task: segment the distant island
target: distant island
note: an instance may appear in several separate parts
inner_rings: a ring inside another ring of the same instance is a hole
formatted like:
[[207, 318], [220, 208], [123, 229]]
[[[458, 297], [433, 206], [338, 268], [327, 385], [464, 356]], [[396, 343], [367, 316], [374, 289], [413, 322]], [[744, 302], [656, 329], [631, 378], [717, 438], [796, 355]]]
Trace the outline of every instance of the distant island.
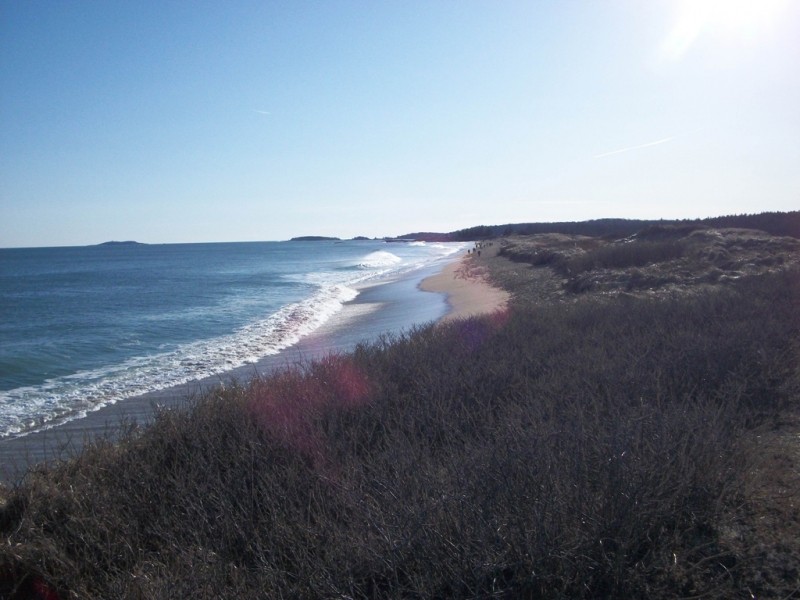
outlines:
[[123, 246], [142, 245], [146, 245], [146, 244], [139, 242], [131, 240], [123, 241], [115, 241], [111, 241], [107, 241], [96, 245], [99, 246]]
[[300, 236], [298, 237], [294, 237], [289, 240], [291, 241], [342, 241], [337, 237], [315, 236]]
[[399, 236], [390, 238], [386, 238], [386, 241], [414, 241], [437, 242], [443, 242], [456, 241], [454, 238], [454, 233], [432, 232], [416, 232], [414, 233], [409, 233]]

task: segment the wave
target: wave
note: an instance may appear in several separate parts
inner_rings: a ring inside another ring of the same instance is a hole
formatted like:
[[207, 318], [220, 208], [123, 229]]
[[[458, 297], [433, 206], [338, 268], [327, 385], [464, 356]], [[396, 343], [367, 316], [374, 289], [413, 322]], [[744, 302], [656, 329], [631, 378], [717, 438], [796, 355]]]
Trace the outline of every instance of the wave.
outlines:
[[265, 319], [251, 323], [228, 335], [181, 345], [170, 351], [132, 358], [118, 364], [91, 371], [84, 371], [46, 381], [41, 385], [18, 388], [0, 393], [0, 437], [17, 436], [54, 426], [65, 421], [83, 417], [87, 413], [128, 398], [220, 374], [280, 352], [316, 329], [341, 309], [344, 303], [354, 299], [359, 292], [345, 285], [337, 284], [322, 287], [313, 295], [305, 300], [287, 305]]
[[402, 259], [396, 255], [390, 252], [381, 250], [372, 252], [361, 259], [357, 266], [366, 269], [375, 269], [395, 266], [402, 262]]

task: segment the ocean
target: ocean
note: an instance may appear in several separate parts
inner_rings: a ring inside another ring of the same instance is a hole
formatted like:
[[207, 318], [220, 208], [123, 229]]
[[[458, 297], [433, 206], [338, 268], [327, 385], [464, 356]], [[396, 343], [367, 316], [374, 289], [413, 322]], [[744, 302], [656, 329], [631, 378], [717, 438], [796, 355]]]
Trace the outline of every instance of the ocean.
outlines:
[[[381, 332], [382, 328], [396, 331], [443, 316], [446, 306], [440, 296], [419, 291], [416, 285], [424, 274], [434, 272], [464, 246], [456, 243], [357, 241], [274, 242], [142, 245], [120, 244], [64, 248], [0, 249], [0, 440], [16, 437], [79, 419], [101, 407], [201, 379], [223, 375], [277, 356], [320, 331], [338, 331], [328, 347], [340, 350]], [[353, 322], [372, 325], [354, 329]]]

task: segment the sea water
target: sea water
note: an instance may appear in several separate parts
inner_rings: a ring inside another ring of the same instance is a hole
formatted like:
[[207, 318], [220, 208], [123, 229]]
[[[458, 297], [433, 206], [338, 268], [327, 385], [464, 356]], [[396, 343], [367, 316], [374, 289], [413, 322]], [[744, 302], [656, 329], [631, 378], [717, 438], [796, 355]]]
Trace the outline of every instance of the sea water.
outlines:
[[272, 242], [152, 245], [121, 244], [65, 248], [0, 249], [0, 439], [43, 429], [120, 400], [226, 372], [282, 351], [320, 327], [363, 291], [438, 263], [462, 248], [460, 244], [388, 243], [381, 241]]

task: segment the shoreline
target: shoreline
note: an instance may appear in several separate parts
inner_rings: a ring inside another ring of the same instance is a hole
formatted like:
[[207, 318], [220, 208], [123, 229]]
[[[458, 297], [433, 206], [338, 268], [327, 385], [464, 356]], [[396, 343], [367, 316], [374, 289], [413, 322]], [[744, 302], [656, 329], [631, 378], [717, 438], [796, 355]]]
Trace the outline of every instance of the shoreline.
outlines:
[[481, 248], [481, 254], [477, 255], [473, 252], [447, 264], [441, 271], [422, 280], [419, 287], [424, 291], [444, 294], [450, 310], [438, 322], [448, 322], [464, 318], [494, 313], [505, 309], [510, 299], [510, 293], [488, 282], [488, 269], [483, 262], [497, 255], [498, 249], [494, 246]]
[[218, 386], [238, 382], [245, 383], [256, 376], [266, 376], [279, 369], [301, 365], [328, 354], [349, 352], [360, 342], [373, 340], [384, 334], [397, 334], [419, 324], [439, 321], [447, 315], [448, 309], [443, 294], [425, 294], [420, 282], [460, 261], [448, 260], [387, 282], [361, 288], [357, 297], [343, 306], [342, 310], [320, 327], [294, 345], [276, 354], [263, 357], [257, 361], [216, 375], [117, 401], [88, 412], [84, 415], [22, 436], [0, 439], [0, 483], [11, 483], [36, 464], [72, 457], [89, 440], [112, 436], [126, 423], [149, 424], [158, 408], [178, 408], [190, 404], [193, 399]]
[[345, 304], [342, 310], [329, 321], [291, 347], [247, 365], [213, 376], [118, 401], [46, 429], [0, 440], [0, 483], [11, 483], [36, 464], [72, 457], [88, 441], [101, 437], [113, 436], [123, 424], [130, 423], [147, 426], [159, 408], [179, 408], [188, 404], [195, 398], [218, 386], [238, 382], [244, 383], [257, 376], [267, 376], [278, 369], [300, 365], [332, 353], [350, 352], [358, 343], [376, 339], [379, 335], [399, 333], [421, 323], [446, 322], [461, 318], [494, 312], [503, 308], [509, 296], [505, 291], [490, 285], [485, 279], [485, 267], [479, 264], [480, 259], [471, 255], [462, 256], [387, 283], [363, 288], [356, 299]]

